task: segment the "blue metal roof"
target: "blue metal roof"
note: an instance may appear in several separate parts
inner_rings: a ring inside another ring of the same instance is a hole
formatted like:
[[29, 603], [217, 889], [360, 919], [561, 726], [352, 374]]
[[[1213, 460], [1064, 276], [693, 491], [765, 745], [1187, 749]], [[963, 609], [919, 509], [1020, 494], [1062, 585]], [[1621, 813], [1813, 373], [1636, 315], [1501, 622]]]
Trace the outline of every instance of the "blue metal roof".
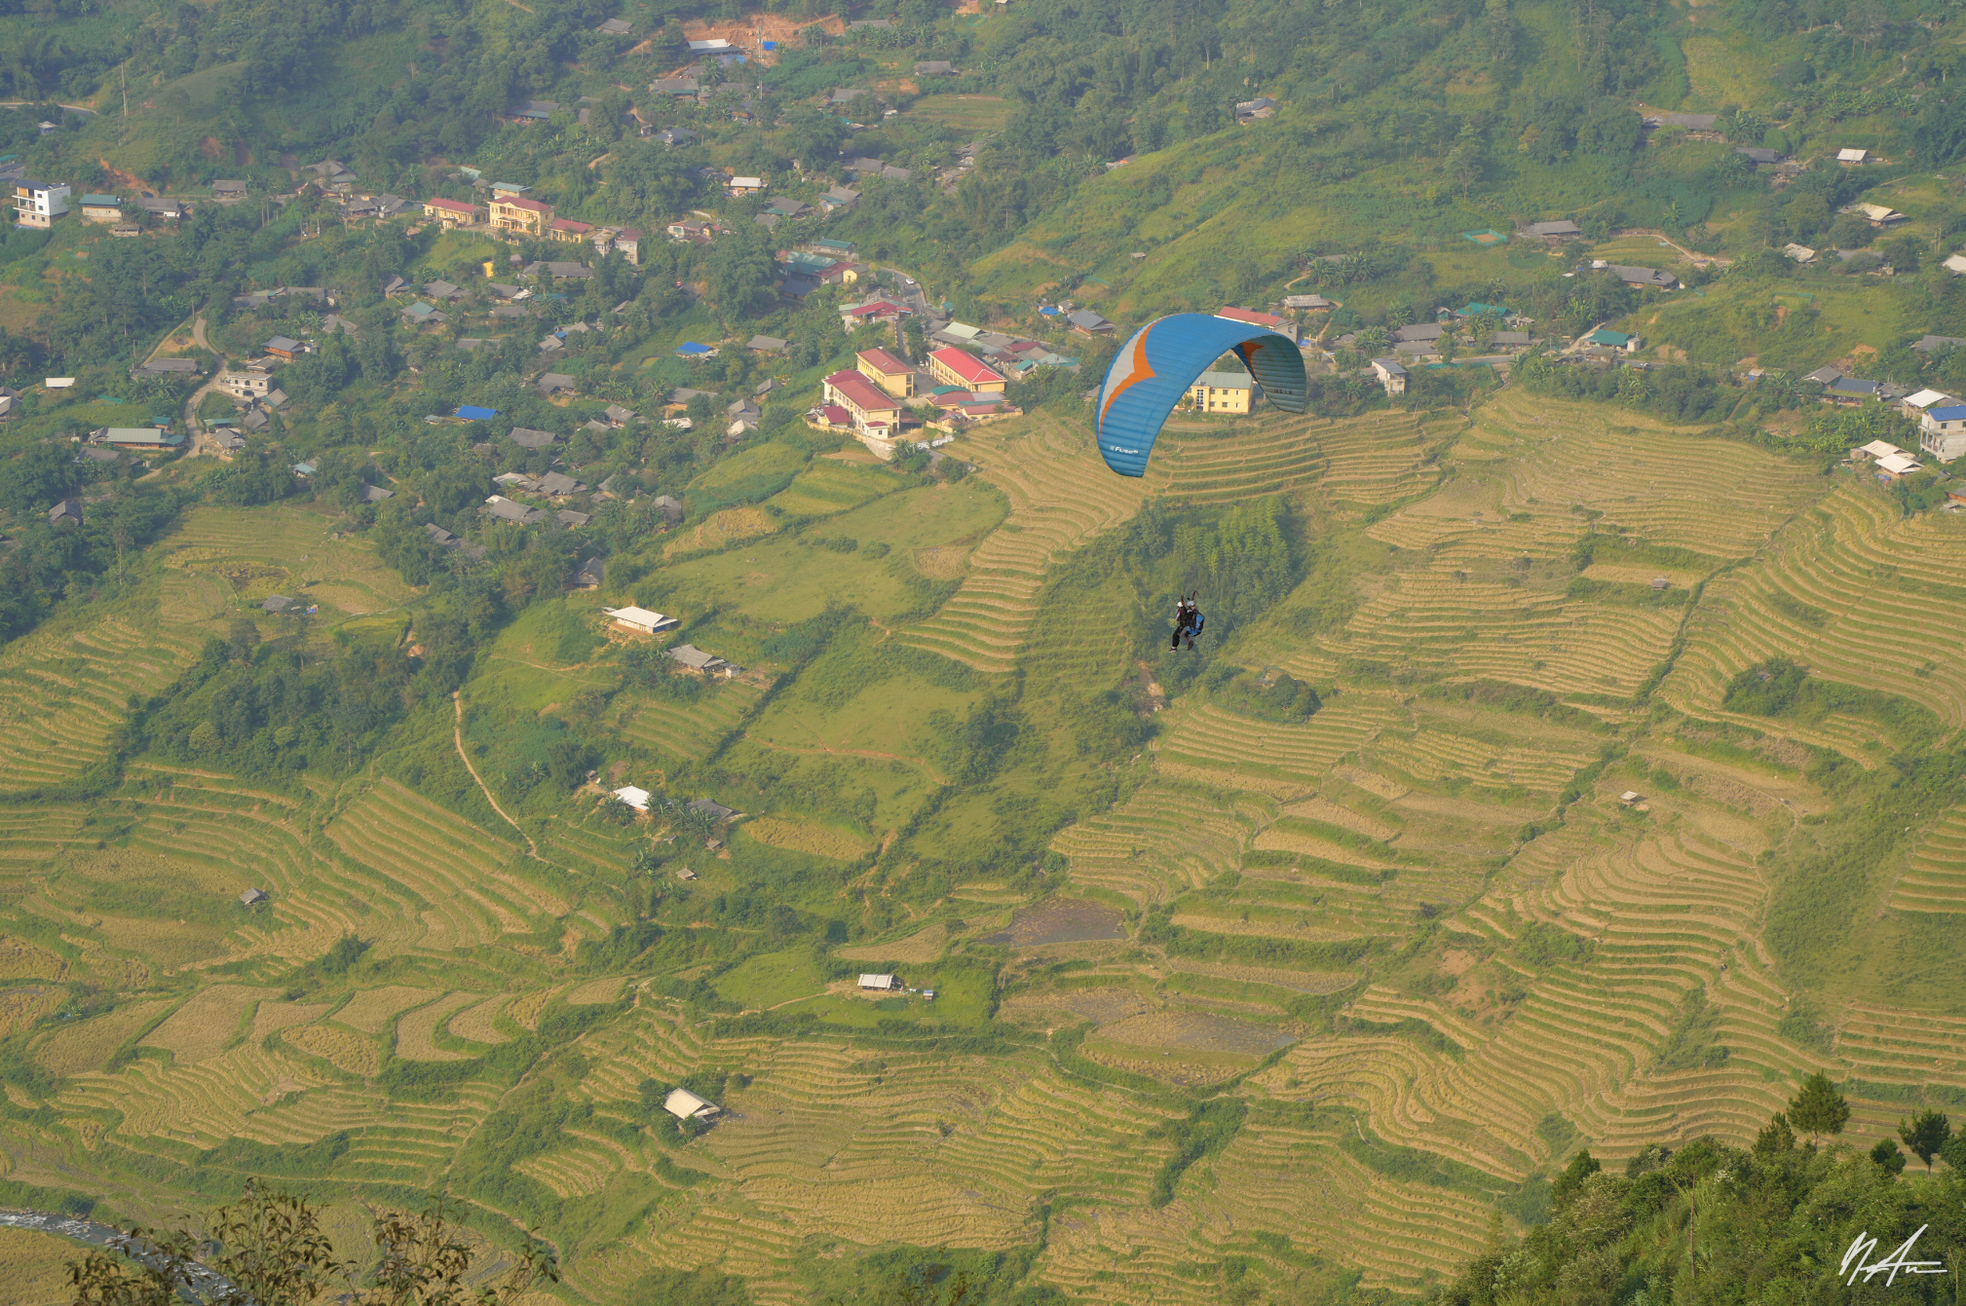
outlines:
[[469, 421], [488, 420], [498, 415], [497, 410], [476, 406], [461, 406], [456, 411], [455, 416], [460, 419]]

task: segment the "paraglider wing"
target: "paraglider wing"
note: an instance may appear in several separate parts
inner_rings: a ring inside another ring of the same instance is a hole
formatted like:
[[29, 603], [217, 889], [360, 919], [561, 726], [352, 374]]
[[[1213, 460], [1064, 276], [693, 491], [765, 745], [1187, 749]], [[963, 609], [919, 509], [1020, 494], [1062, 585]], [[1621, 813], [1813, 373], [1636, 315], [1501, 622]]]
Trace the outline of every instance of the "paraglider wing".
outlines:
[[1125, 476], [1142, 477], [1162, 423], [1199, 375], [1224, 352], [1236, 353], [1272, 404], [1288, 412], [1303, 412], [1307, 403], [1307, 385], [1301, 356], [1295, 344], [1283, 336], [1246, 323], [1205, 314], [1189, 313], [1166, 316], [1148, 324], [1127, 340], [1109, 368], [1097, 400], [1097, 430], [1100, 453], [1111, 470]]

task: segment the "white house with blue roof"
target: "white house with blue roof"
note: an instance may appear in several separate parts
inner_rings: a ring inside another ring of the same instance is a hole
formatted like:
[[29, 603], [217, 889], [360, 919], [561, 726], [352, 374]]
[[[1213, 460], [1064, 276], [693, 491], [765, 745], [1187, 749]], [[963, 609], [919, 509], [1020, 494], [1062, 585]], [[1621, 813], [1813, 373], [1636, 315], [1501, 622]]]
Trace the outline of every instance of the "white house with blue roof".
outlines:
[[1966, 453], [1966, 404], [1953, 403], [1947, 406], [1936, 406], [1926, 409], [1920, 420], [1920, 448], [1941, 461], [1951, 461]]

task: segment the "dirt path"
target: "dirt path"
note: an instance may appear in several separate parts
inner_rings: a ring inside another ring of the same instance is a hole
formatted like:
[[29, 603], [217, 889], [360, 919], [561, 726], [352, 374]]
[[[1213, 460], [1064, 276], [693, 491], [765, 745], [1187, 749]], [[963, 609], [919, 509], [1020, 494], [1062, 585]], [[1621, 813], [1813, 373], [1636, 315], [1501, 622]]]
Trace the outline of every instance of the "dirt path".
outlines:
[[537, 860], [545, 861], [540, 857], [535, 843], [522, 827], [505, 811], [477, 772], [464, 746], [461, 733], [462, 711], [461, 698], [454, 691], [453, 696], [455, 714], [454, 735], [455, 745], [460, 758], [495, 812], [518, 832], [525, 841], [532, 856]]

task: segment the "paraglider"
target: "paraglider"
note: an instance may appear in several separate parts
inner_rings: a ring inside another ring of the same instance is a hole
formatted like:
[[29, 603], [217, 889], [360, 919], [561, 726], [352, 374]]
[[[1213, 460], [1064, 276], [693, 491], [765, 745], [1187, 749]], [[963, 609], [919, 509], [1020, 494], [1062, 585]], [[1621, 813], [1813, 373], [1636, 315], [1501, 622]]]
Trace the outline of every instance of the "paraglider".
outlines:
[[1308, 404], [1308, 389], [1301, 355], [1293, 340], [1259, 326], [1207, 314], [1185, 313], [1159, 318], [1142, 328], [1126, 341], [1110, 366], [1097, 397], [1097, 440], [1101, 455], [1112, 472], [1131, 477], [1142, 477], [1162, 423], [1200, 374], [1220, 355], [1233, 351], [1261, 387], [1271, 403], [1284, 411], [1301, 414]]
[[1195, 637], [1202, 633], [1206, 619], [1195, 601], [1195, 594], [1181, 597], [1177, 605], [1175, 626], [1170, 643], [1170, 650], [1178, 649], [1185, 635], [1188, 650], [1193, 651]]

